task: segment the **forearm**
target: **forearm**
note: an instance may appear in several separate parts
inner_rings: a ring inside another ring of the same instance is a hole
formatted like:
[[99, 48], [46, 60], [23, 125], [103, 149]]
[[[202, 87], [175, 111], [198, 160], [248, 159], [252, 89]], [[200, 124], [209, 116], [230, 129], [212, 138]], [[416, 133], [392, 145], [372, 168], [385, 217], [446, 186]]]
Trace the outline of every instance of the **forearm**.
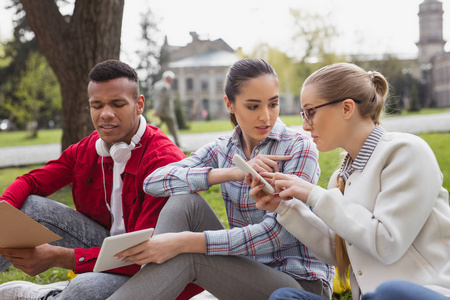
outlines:
[[240, 255], [244, 256], [265, 254], [274, 252], [280, 250], [281, 245], [291, 236], [275, 219], [275, 214], [271, 213], [267, 213], [263, 222], [255, 224], [250, 224], [244, 227], [236, 227], [231, 229], [217, 230], [211, 230], [205, 231], [207, 250], [207, 255]]
[[206, 241], [205, 234], [202, 232], [180, 232], [179, 235], [178, 239], [179, 247], [179, 253], [201, 253], [205, 254], [206, 252]]
[[236, 167], [232, 168], [226, 168], [212, 169], [209, 171], [207, 176], [208, 182], [211, 185], [219, 184], [230, 181], [239, 181], [243, 180], [245, 175]]
[[74, 270], [75, 268], [75, 258], [74, 249], [72, 249], [61, 247], [56, 247], [56, 245], [54, 249], [55, 251], [55, 267], [66, 268], [64, 269]]

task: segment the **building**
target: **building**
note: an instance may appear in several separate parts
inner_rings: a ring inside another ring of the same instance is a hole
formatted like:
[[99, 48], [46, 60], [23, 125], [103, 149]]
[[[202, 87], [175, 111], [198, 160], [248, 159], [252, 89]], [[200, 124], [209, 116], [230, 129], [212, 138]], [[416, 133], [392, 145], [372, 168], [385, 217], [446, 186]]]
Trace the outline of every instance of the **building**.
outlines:
[[442, 2], [437, 0], [425, 0], [419, 6], [419, 23], [420, 37], [417, 43], [418, 51], [417, 61], [420, 67], [422, 74], [422, 80], [426, 83], [428, 92], [425, 107], [450, 107], [450, 52], [445, 52], [444, 49], [446, 42], [443, 38], [443, 9]]
[[[183, 105], [186, 115], [190, 120], [207, 119], [226, 119], [228, 115], [223, 99], [225, 77], [229, 67], [240, 58], [233, 49], [222, 39], [211, 40], [207, 39], [201, 39], [196, 32], [189, 32], [193, 40], [185, 46], [181, 47], [165, 45], [170, 57], [168, 65], [163, 69], [170, 69], [175, 73], [176, 78], [172, 86], [177, 96]], [[416, 44], [418, 48], [417, 59], [405, 60], [414, 77], [418, 77], [426, 86], [427, 91], [424, 103], [425, 107], [450, 107], [450, 53], [444, 50], [446, 42], [443, 38], [443, 6], [440, 0], [424, 0], [419, 6], [419, 40]], [[296, 113], [299, 106], [298, 99], [289, 93], [280, 91], [280, 105], [283, 109], [282, 114]]]
[[168, 46], [167, 49], [169, 53], [170, 61], [166, 67], [175, 73], [176, 77], [172, 86], [184, 107], [186, 114], [190, 120], [206, 119], [224, 119], [228, 117], [228, 112], [224, 103], [224, 87], [225, 77], [230, 66], [239, 59], [235, 51], [225, 42], [221, 39], [213, 40], [205, 39], [201, 39], [196, 32], [189, 32], [192, 37], [192, 42], [183, 47]]

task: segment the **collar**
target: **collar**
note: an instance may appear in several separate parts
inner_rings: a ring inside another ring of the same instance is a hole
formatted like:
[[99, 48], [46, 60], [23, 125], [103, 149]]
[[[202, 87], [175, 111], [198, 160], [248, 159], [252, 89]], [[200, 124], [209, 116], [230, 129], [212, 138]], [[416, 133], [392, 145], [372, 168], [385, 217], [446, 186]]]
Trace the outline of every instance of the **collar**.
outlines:
[[[278, 118], [274, 126], [269, 134], [266, 139], [262, 140], [259, 144], [260, 144], [270, 141], [268, 140], [273, 140], [280, 141], [286, 129], [286, 125]], [[242, 135], [242, 130], [238, 124], [233, 130], [232, 132], [229, 140], [227, 146], [231, 145], [229, 144], [241, 145], [241, 141], [240, 138]]]
[[[125, 165], [124, 172], [134, 175], [137, 175], [138, 170], [142, 157], [145, 153], [145, 146], [149, 137], [151, 133], [151, 129], [146, 124], [146, 128], [140, 140], [136, 146], [133, 150], [130, 158]], [[114, 163], [113, 159], [109, 156], [103, 158], [103, 164], [109, 164], [113, 165]], [[100, 165], [102, 162], [102, 158], [103, 157], [99, 156], [97, 161]]]
[[366, 140], [357, 156], [354, 161], [353, 161], [349, 153], [345, 157], [339, 172], [339, 176], [345, 180], [347, 180], [350, 176], [355, 170], [362, 172], [364, 169], [371, 156], [383, 134], [385, 133], [385, 129], [381, 126], [377, 125]]

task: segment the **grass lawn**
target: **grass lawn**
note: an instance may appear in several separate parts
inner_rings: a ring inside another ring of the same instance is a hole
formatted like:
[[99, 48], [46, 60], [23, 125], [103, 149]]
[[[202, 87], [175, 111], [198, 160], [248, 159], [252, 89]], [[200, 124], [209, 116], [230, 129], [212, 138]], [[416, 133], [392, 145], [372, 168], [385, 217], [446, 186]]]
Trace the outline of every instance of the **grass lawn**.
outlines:
[[[426, 140], [435, 153], [444, 176], [444, 187], [450, 191], [450, 146], [450, 133], [432, 133], [420, 135], [424, 140]], [[13, 280], [25, 280], [43, 284], [63, 280], [67, 280], [68, 271], [60, 268], [53, 268], [35, 277], [31, 277], [19, 270], [12, 267], [0, 274], [0, 283]], [[335, 150], [330, 152], [320, 154], [319, 162], [322, 170], [322, 174], [318, 184], [323, 187], [326, 187], [329, 179], [334, 170], [339, 167], [341, 160], [341, 155], [339, 150]], [[215, 211], [224, 226], [228, 227], [226, 214], [219, 186], [213, 186], [210, 190], [200, 193], [205, 198]], [[35, 168], [40, 167], [40, 165], [18, 168], [10, 168], [0, 169], [0, 193], [2, 193], [9, 184], [17, 177]], [[71, 192], [70, 185], [49, 197], [53, 199], [64, 203], [72, 207]], [[337, 299], [342, 300], [351, 299], [351, 293], [348, 292], [341, 295], [335, 295], [333, 299]], [[0, 135], [0, 140], [4, 136]]]
[[[37, 139], [30, 139], [27, 132], [23, 131], [0, 132], [0, 147], [13, 146], [34, 145], [43, 144], [60, 143], [62, 136], [62, 129], [44, 129], [39, 131]], [[180, 130], [180, 134], [187, 133], [201, 133], [208, 132], [231, 131], [233, 128], [229, 120], [221, 120], [219, 121], [198, 121], [189, 123], [191, 129], [187, 130]], [[279, 118], [288, 126], [297, 126], [302, 124], [302, 121], [299, 115], [284, 115]], [[418, 114], [429, 114], [446, 112], [450, 111], [447, 109], [425, 109], [413, 113], [404, 111], [399, 115], [393, 115], [389, 117], [413, 115]], [[161, 129], [168, 135], [169, 133], [165, 123]]]

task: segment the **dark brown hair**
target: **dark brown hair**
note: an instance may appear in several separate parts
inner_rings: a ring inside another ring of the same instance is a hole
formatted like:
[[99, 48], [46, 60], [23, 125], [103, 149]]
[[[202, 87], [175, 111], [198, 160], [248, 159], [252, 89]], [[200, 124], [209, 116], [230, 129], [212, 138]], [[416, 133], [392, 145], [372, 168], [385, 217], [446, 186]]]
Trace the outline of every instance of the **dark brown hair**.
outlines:
[[[246, 58], [236, 62], [230, 67], [226, 77], [225, 88], [225, 93], [227, 97], [231, 103], [235, 103], [236, 97], [242, 91], [242, 87], [246, 84], [246, 82], [257, 77], [267, 75], [271, 75], [278, 80], [278, 77], [275, 71], [269, 63], [262, 59], [252, 58]], [[234, 114], [230, 113], [230, 120], [234, 126], [238, 125], [236, 118]]]
[[107, 60], [102, 62], [95, 65], [89, 73], [89, 77], [90, 81], [95, 82], [104, 82], [115, 79], [120, 78], [126, 78], [137, 85], [134, 94], [134, 100], [139, 96], [139, 86], [138, 77], [136, 71], [131, 67], [125, 63], [117, 60]]

